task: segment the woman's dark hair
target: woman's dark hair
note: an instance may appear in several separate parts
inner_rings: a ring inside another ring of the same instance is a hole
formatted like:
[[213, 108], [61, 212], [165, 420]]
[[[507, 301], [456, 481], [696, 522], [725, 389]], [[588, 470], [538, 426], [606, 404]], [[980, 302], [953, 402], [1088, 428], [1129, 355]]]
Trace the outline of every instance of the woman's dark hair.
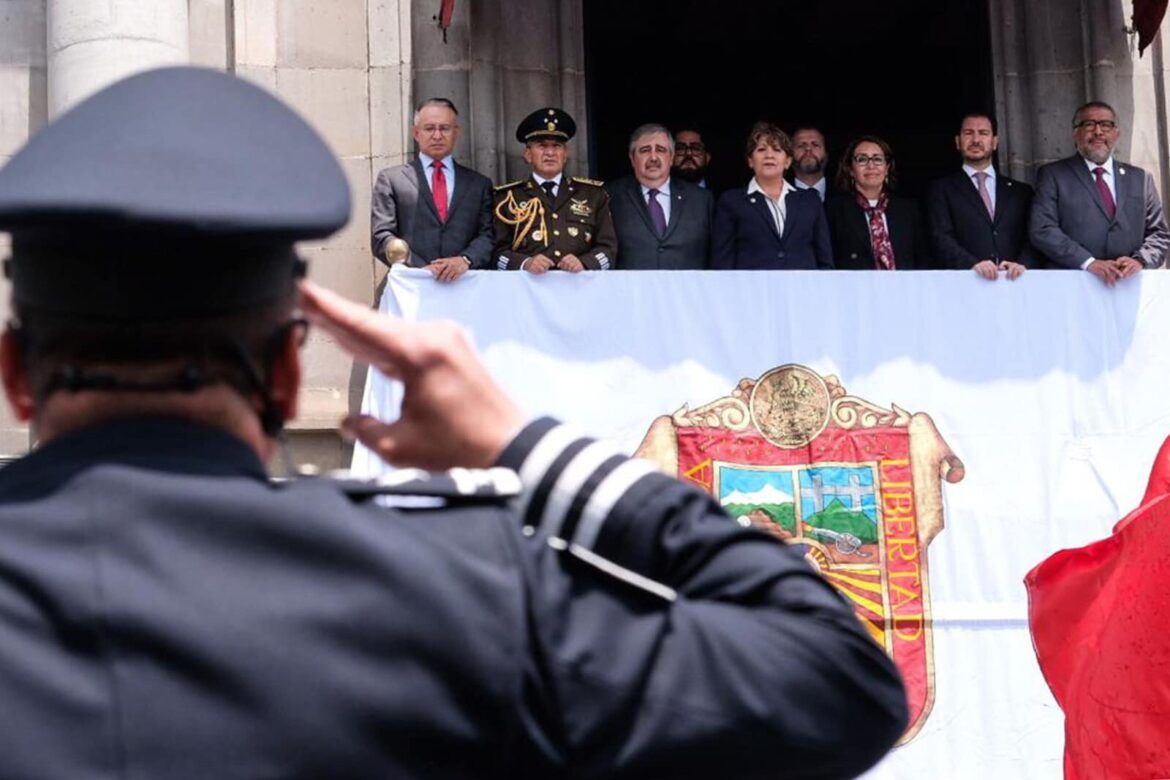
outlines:
[[895, 168], [895, 162], [892, 149], [888, 143], [879, 137], [871, 135], [863, 135], [852, 140], [848, 145], [839, 161], [836, 179], [836, 185], [842, 192], [851, 193], [855, 190], [855, 182], [851, 168], [857, 147], [863, 143], [871, 143], [877, 145], [881, 150], [887, 161], [886, 189], [893, 190], [896, 185]]
[[795, 155], [791, 139], [786, 133], [777, 126], [768, 122], [761, 121], [754, 124], [747, 139], [745, 155], [749, 158], [761, 142], [774, 146], [784, 151], [790, 159]]

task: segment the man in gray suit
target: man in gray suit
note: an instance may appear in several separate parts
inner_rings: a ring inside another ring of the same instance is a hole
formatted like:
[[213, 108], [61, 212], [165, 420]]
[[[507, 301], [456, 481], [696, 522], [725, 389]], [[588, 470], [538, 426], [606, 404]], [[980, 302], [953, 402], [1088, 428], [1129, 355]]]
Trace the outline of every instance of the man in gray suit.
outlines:
[[709, 267], [709, 249], [714, 200], [709, 191], [670, 175], [674, 153], [674, 141], [669, 131], [660, 124], [648, 124], [639, 127], [631, 134], [629, 153], [634, 175], [610, 183], [611, 211], [618, 239], [618, 256], [615, 268], [619, 270], [655, 270], [704, 269]]
[[391, 243], [396, 238], [404, 240], [410, 249], [405, 262], [412, 267], [426, 267], [439, 281], [454, 281], [470, 268], [483, 268], [492, 251], [492, 184], [486, 177], [455, 162], [452, 154], [459, 135], [458, 112], [448, 99], [434, 98], [424, 102], [414, 114], [413, 136], [420, 152], [410, 163], [384, 169], [378, 175], [373, 191], [371, 213], [371, 246], [374, 256], [388, 265], [402, 261]]
[[1147, 268], [1157, 267], [1163, 264], [1170, 239], [1160, 199], [1151, 176], [1140, 168], [1115, 160], [1112, 154], [1120, 134], [1115, 110], [1109, 105], [1095, 100], [1079, 108], [1073, 118], [1073, 136], [1078, 154], [1040, 168], [1030, 220], [1030, 242], [1056, 266], [1090, 271], [1109, 287]]

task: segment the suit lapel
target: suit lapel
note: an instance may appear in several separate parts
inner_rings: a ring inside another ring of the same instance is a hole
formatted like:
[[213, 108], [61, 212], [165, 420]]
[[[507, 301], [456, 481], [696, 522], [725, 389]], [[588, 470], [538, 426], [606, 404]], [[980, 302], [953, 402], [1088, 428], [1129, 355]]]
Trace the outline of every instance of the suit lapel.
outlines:
[[1129, 192], [1131, 187], [1135, 186], [1132, 174], [1127, 166], [1114, 159], [1114, 181], [1115, 203], [1116, 208], [1115, 215], [1115, 220], [1121, 220], [1123, 217], [1123, 205]]
[[448, 186], [454, 186], [454, 190], [452, 194], [450, 205], [448, 209], [448, 218], [455, 213], [468, 188], [467, 184], [470, 178], [468, 169], [456, 163], [454, 164], [455, 174], [455, 182]]
[[657, 235], [649, 215], [647, 207], [641, 196], [641, 187], [635, 178], [633, 185], [627, 189], [627, 196], [633, 204], [636, 211], [645, 224], [652, 235]]
[[679, 223], [681, 214], [685, 206], [686, 200], [682, 192], [678, 190], [678, 183], [671, 181], [670, 209], [670, 213], [663, 239], [669, 237]]
[[419, 195], [419, 199], [424, 202], [426, 207], [433, 217], [436, 222], [440, 222], [438, 212], [434, 203], [434, 198], [429, 179], [417, 154], [412, 161], [412, 166], [418, 180], [417, 184]]
[[[1108, 218], [1104, 203], [1096, 186], [1095, 177], [1090, 174], [1088, 167], [1083, 158], [1079, 156], [1069, 159], [1069, 163], [1077, 180], [1088, 190], [1092, 201], [1106, 218]], [[1118, 166], [1115, 160], [1114, 166], [1115, 172]], [[1115, 181], [1115, 191], [1117, 190]]]
[[765, 223], [774, 237], [779, 241], [781, 237], [777, 230], [776, 225], [769, 206], [765, 201], [766, 196], [763, 192], [749, 193], [745, 193], [749, 208], [756, 212]]
[[849, 203], [850, 218], [848, 220], [850, 226], [854, 231], [856, 237], [859, 241], [859, 245], [868, 248], [869, 252], [868, 258], [871, 263], [875, 261], [872, 244], [872, 239], [868, 219], [864, 210], [855, 200], [853, 195], [848, 195], [852, 199]]
[[[972, 178], [968, 176], [965, 170], [961, 169], [954, 181], [954, 185], [961, 195], [972, 208], [976, 209], [983, 219], [990, 223], [994, 221], [987, 209]], [[1002, 178], [996, 175], [996, 190], [995, 211], [998, 218], [999, 210], [1000, 182]]]

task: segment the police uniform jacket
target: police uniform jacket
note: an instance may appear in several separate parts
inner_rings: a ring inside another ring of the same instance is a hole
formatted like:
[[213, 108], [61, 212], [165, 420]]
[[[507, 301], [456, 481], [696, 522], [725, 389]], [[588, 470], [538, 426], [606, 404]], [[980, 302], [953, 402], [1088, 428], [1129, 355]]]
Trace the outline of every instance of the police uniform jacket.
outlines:
[[607, 270], [612, 267], [617, 253], [617, 239], [610, 211], [609, 197], [601, 182], [583, 178], [563, 176], [555, 198], [551, 199], [532, 177], [495, 188], [493, 215], [496, 252], [496, 267], [502, 270], [518, 270], [526, 259], [542, 253], [555, 263], [568, 254], [576, 255], [588, 270]]
[[98, 425], [61, 436], [0, 471], [0, 774], [8, 778], [466, 778], [843, 777], [866, 769], [905, 726], [905, 702], [896, 671], [844, 602], [794, 551], [729, 519], [703, 494], [545, 420], [532, 423], [509, 445], [500, 462], [517, 469], [526, 487], [515, 507], [481, 504], [402, 512], [356, 502], [327, 479], [271, 483], [250, 448], [219, 430], [174, 420], [140, 419]]

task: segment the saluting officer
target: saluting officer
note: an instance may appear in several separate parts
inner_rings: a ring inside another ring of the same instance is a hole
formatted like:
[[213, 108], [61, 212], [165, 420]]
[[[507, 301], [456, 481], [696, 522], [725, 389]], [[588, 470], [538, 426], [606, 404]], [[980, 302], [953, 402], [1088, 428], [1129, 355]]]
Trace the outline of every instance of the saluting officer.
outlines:
[[[340, 230], [351, 212], [346, 176], [321, 139], [274, 96], [247, 82], [212, 70], [173, 67], [134, 76], [93, 95], [44, 129], [0, 171], [0, 228], [12, 232], [13, 319], [0, 337], [4, 390], [18, 419], [35, 423], [39, 447], [0, 472], [0, 778], [489, 778], [842, 777], [865, 770], [890, 747], [906, 723], [905, 696], [893, 665], [838, 594], [791, 549], [728, 518], [706, 494], [548, 419], [528, 422], [493, 381], [454, 325], [400, 322], [304, 282], [295, 244]], [[365, 416], [349, 421], [354, 436], [396, 465], [460, 470], [420, 482], [419, 491], [447, 501], [439, 508], [385, 509], [328, 478], [270, 483], [263, 468], [297, 403], [305, 321], [325, 328], [335, 342], [405, 384], [401, 418], [391, 425]]]
[[580, 177], [565, 177], [563, 173], [568, 157], [567, 142], [575, 135], [576, 125], [571, 116], [562, 110], [550, 107], [537, 110], [524, 119], [517, 128], [516, 138], [525, 145], [524, 159], [532, 167], [532, 175], [525, 179], [495, 187], [494, 215], [497, 267], [502, 270], [525, 270], [537, 275], [553, 269], [575, 272], [586, 270], [609, 270], [616, 256], [617, 240], [610, 212], [609, 199], [602, 182]]

